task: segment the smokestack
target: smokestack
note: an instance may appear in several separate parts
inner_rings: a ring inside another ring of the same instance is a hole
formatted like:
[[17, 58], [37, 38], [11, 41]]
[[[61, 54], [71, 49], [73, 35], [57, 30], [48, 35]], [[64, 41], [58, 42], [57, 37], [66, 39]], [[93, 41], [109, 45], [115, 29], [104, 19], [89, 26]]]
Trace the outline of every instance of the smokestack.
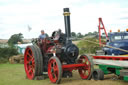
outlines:
[[69, 8], [64, 8], [64, 14], [63, 12], [64, 17], [65, 27], [66, 41], [67, 43], [71, 42], [71, 35], [70, 22], [70, 13]]

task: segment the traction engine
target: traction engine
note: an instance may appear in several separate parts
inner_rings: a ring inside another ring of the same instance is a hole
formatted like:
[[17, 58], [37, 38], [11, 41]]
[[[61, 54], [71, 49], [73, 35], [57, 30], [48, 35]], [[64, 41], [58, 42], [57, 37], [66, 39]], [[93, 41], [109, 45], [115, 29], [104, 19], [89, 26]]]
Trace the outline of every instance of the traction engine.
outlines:
[[24, 66], [27, 78], [31, 80], [35, 79], [36, 78], [43, 77], [44, 75], [48, 75], [49, 78], [52, 83], [60, 83], [62, 77], [72, 77], [72, 71], [74, 70], [78, 70], [78, 74], [79, 73], [81, 78], [84, 79], [91, 79], [93, 68], [93, 64], [91, 59], [92, 58], [86, 55], [83, 55], [79, 56], [79, 50], [77, 46], [72, 43], [71, 37], [70, 20], [70, 15], [69, 8], [64, 8], [64, 14], [63, 12], [64, 17], [65, 27], [65, 33], [62, 33], [61, 30], [55, 31], [53, 32], [51, 37], [46, 37], [46, 38], [42, 40], [38, 40], [35, 42], [37, 43], [30, 46], [27, 46], [26, 51], [25, 49], [24, 60]]

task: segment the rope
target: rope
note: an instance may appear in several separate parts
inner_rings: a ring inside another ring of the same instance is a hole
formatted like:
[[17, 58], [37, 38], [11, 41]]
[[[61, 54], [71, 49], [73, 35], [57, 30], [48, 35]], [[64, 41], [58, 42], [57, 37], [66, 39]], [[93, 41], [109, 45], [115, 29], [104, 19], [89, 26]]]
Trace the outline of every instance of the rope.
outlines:
[[[125, 52], [127, 52], [128, 54], [128, 50], [126, 50], [119, 48], [113, 47], [108, 45], [100, 44], [104, 47], [106, 47], [111, 48]], [[83, 39], [86, 41], [92, 43], [100, 45], [99, 44], [99, 43], [88, 40]]]

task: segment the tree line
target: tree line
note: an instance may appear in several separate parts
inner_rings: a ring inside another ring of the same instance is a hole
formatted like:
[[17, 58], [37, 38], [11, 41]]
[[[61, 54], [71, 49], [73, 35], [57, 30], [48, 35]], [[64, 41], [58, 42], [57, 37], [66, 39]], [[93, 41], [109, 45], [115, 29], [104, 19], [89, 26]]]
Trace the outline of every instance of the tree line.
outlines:
[[97, 37], [98, 36], [98, 32], [96, 31], [92, 32], [89, 32], [85, 34], [83, 34], [80, 32], [77, 33], [73, 32], [71, 34], [73, 38], [81, 38], [90, 36]]

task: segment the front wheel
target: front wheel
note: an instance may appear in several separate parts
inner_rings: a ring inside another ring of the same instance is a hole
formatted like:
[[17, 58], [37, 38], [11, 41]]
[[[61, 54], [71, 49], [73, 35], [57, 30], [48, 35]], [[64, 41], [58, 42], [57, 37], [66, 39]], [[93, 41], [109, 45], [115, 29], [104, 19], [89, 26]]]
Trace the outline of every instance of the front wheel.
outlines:
[[87, 66], [86, 67], [82, 67], [78, 69], [78, 71], [82, 79], [90, 80], [92, 76], [93, 68], [93, 62], [90, 56], [85, 55], [81, 55], [78, 60], [78, 63], [83, 63]]
[[62, 75], [62, 68], [60, 60], [56, 57], [51, 57], [49, 61], [48, 62], [48, 74], [49, 78], [52, 83], [58, 83], [56, 84], [60, 83]]

